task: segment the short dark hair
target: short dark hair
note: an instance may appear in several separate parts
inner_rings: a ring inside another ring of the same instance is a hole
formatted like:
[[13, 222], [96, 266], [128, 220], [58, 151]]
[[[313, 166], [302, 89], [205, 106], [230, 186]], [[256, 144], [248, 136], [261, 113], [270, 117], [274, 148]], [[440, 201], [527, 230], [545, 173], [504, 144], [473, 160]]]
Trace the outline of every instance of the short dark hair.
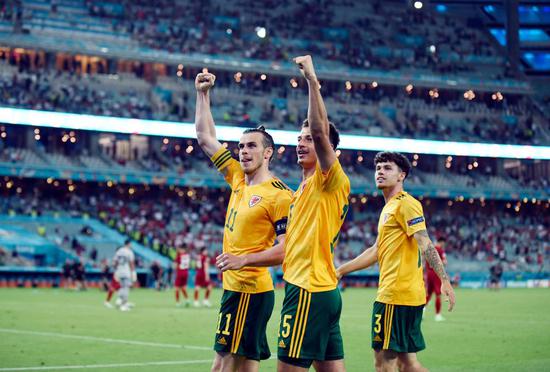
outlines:
[[[332, 145], [334, 150], [336, 150], [338, 145], [339, 145], [340, 139], [339, 133], [337, 129], [333, 123], [329, 121], [329, 140]], [[310, 126], [307, 118], [302, 122], [302, 127], [308, 127]]]
[[124, 245], [128, 245], [131, 244], [131, 239], [125, 239], [124, 244]]
[[263, 125], [261, 125], [256, 128], [254, 128], [246, 129], [243, 133], [243, 134], [256, 133], [261, 133], [263, 138], [262, 143], [265, 149], [266, 148], [270, 147], [274, 150], [270, 158], [270, 162], [272, 160], [275, 152], [275, 146], [274, 141], [271, 135], [268, 133]]
[[374, 162], [375, 167], [378, 163], [389, 162], [393, 162], [399, 167], [401, 171], [406, 173], [405, 179], [409, 174], [411, 169], [411, 165], [407, 157], [400, 153], [396, 152], [380, 152], [375, 155]]

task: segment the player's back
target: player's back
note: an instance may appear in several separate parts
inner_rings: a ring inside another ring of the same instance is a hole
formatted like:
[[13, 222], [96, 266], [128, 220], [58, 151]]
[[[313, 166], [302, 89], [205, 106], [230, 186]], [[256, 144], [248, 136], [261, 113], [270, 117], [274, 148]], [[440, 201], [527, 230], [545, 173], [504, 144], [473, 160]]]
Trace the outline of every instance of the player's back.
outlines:
[[131, 277], [131, 263], [134, 262], [134, 255], [133, 251], [129, 248], [125, 247], [120, 247], [117, 251], [115, 255], [114, 260], [116, 263], [116, 274], [119, 278], [122, 277]]
[[206, 271], [206, 267], [208, 262], [208, 255], [206, 254], [200, 253], [196, 260], [196, 267], [197, 275], [204, 275]]
[[178, 253], [174, 262], [175, 262], [176, 266], [176, 270], [179, 272], [182, 271], [186, 271], [189, 269], [191, 260], [189, 253], [185, 252], [186, 253]]

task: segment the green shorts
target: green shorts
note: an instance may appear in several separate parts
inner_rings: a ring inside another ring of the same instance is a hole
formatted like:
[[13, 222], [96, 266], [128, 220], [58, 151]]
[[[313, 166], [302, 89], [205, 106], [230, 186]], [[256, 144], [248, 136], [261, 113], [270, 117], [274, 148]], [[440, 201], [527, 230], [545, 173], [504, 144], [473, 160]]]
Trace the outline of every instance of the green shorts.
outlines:
[[221, 302], [221, 308], [218, 317], [217, 327], [214, 346], [214, 350], [218, 352], [226, 352], [244, 356], [249, 359], [256, 360], [263, 360], [268, 359], [271, 355], [266, 336], [266, 326], [271, 316], [274, 305], [274, 290], [266, 292], [255, 294], [244, 293], [224, 290]]
[[372, 325], [372, 348], [376, 350], [391, 350], [401, 353], [415, 353], [425, 349], [425, 344], [421, 329], [421, 323], [424, 305], [416, 306], [394, 305], [375, 302], [373, 306]]
[[309, 368], [314, 360], [321, 361], [343, 359], [344, 355], [342, 338], [339, 325], [339, 321], [342, 308], [342, 300], [338, 289], [321, 292], [309, 292], [290, 283], [286, 283], [285, 292], [278, 338], [278, 359], [289, 364], [305, 368]]

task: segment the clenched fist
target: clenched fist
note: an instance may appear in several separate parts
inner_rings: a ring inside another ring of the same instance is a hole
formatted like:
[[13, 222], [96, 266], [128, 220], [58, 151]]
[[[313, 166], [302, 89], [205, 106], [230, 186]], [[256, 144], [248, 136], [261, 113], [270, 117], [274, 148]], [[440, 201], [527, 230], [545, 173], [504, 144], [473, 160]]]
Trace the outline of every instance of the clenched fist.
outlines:
[[314, 81], [318, 80], [317, 79], [313, 65], [312, 59], [310, 55], [304, 55], [306, 56], [301, 56], [294, 58], [294, 62], [298, 65], [302, 74], [308, 82]]
[[195, 83], [196, 90], [200, 92], [206, 92], [210, 90], [213, 86], [215, 82], [216, 76], [210, 73], [199, 73], [196, 78]]

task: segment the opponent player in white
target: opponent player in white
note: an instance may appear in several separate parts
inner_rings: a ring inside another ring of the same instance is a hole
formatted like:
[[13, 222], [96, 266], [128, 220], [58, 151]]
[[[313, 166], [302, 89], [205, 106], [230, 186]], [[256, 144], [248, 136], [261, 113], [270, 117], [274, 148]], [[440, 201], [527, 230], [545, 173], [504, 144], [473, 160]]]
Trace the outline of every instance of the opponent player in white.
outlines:
[[128, 238], [122, 247], [118, 249], [113, 259], [115, 271], [114, 277], [120, 284], [120, 288], [118, 291], [118, 298], [117, 305], [120, 301], [120, 305], [119, 309], [122, 311], [129, 311], [131, 306], [128, 300], [131, 286], [137, 279], [137, 275], [135, 269], [135, 257], [131, 246], [131, 242]]

